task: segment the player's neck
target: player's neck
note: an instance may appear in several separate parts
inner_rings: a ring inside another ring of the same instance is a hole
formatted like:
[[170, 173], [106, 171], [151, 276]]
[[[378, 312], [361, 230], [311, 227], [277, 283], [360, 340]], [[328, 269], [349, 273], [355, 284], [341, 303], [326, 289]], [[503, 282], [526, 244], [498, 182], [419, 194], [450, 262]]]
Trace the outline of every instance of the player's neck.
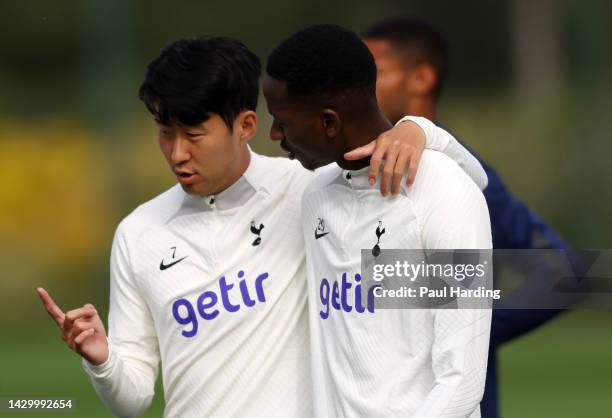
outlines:
[[424, 117], [434, 122], [438, 121], [437, 120], [437, 105], [436, 101], [433, 97], [429, 96], [423, 96], [417, 97], [411, 99], [406, 102], [406, 106], [404, 108], [404, 115], [419, 116]]
[[[389, 130], [393, 126], [385, 116], [376, 107], [375, 111], [370, 112], [352, 121], [349, 126], [345, 125], [346, 138], [344, 142], [345, 146], [344, 153], [359, 147], [366, 145], [373, 141], [382, 133]], [[344, 169], [349, 170], [357, 170], [365, 167], [370, 164], [370, 157], [355, 161], [346, 161], [343, 156], [339, 156], [338, 165]]]
[[231, 167], [231, 171], [225, 177], [223, 182], [219, 185], [218, 190], [210, 194], [214, 195], [218, 194], [222, 192], [230, 187], [239, 180], [246, 171], [249, 166], [251, 162], [251, 157], [250, 152], [246, 144], [245, 144], [235, 164]]

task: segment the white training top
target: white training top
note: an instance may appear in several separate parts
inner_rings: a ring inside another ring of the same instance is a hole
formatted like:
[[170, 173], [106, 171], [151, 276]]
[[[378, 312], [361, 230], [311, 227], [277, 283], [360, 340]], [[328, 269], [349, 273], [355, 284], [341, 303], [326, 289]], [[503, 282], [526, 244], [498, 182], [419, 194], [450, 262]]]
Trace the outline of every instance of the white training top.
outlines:
[[297, 161], [261, 156], [251, 152], [251, 163], [241, 178], [229, 188], [213, 198], [188, 195], [178, 185], [138, 208], [119, 224], [112, 249], [109, 327], [111, 354], [107, 362], [98, 367], [84, 362], [98, 394], [112, 412], [120, 416], [137, 416], [143, 413], [152, 400], [158, 363], [162, 363], [166, 417], [312, 417], [312, 405], [303, 242], [300, 224], [300, 196], [313, 174], [303, 169]]
[[[109, 409], [118, 416], [138, 416], [144, 412], [152, 400], [155, 381], [160, 360], [162, 365], [166, 417], [307, 417], [312, 415], [312, 406], [303, 239], [300, 222], [301, 195], [314, 174], [304, 170], [297, 161], [261, 156], [251, 152], [251, 163], [241, 179], [213, 199], [187, 195], [178, 185], [141, 206], [121, 222], [116, 232], [111, 255], [111, 279], [108, 329], [110, 358], [98, 367], [82, 361], [98, 395]], [[476, 159], [447, 133], [424, 118], [413, 118], [426, 133], [426, 146], [448, 153], [484, 188], [486, 175]]]
[[372, 249], [378, 242], [376, 230], [379, 225], [385, 230], [379, 241], [381, 249], [490, 249], [492, 245], [488, 210], [484, 197], [472, 180], [447, 155], [425, 149], [413, 187], [402, 186], [402, 193], [394, 198], [381, 199], [376, 187], [368, 186], [368, 168], [352, 172], [344, 171], [336, 165], [321, 170], [305, 192], [302, 204], [302, 224], [306, 245], [315, 411], [316, 417], [476, 417], [480, 415], [478, 406], [484, 390], [491, 316], [490, 310], [462, 309], [368, 309], [356, 300], [368, 290], [361, 290], [361, 249]]

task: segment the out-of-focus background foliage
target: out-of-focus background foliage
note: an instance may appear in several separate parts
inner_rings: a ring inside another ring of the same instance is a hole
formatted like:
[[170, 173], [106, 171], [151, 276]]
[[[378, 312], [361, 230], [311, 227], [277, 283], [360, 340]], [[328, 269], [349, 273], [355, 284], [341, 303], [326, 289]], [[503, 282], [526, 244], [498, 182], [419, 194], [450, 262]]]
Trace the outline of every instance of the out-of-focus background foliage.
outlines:
[[[76, 355], [67, 350], [39, 302], [34, 288], [44, 285], [66, 310], [92, 301], [106, 315], [108, 304], [108, 255], [114, 228], [133, 208], [171, 186], [174, 180], [158, 150], [154, 125], [136, 95], [147, 63], [172, 39], [201, 34], [239, 37], [263, 59], [278, 42], [296, 30], [314, 23], [337, 23], [359, 32], [382, 18], [412, 14], [432, 20], [447, 34], [452, 52], [451, 74], [442, 101], [441, 122], [497, 168], [511, 189], [577, 248], [612, 248], [612, 190], [607, 183], [611, 180], [612, 82], [612, 3], [604, 0], [498, 0], [428, 1], [424, 0], [252, 1], [209, 2], [199, 1], [162, 2], [135, 0], [66, 0], [59, 2], [23, 0], [0, 4], [0, 205], [0, 396], [62, 396], [76, 398], [77, 410], [72, 416], [92, 417], [109, 415], [92, 390]], [[609, 311], [572, 312], [502, 349], [500, 358], [501, 404], [504, 417], [605, 417], [612, 411], [612, 319]], [[266, 138], [269, 121], [263, 100], [259, 109], [262, 125], [252, 147], [261, 153], [279, 155], [279, 149]], [[162, 398], [159, 394], [147, 416], [161, 416]]]

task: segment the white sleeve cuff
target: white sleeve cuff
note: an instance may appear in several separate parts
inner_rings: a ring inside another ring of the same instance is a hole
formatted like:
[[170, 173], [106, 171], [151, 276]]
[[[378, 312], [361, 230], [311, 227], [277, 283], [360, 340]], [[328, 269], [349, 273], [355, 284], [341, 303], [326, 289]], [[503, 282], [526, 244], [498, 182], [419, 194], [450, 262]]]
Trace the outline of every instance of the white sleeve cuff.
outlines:
[[417, 124], [425, 133], [425, 148], [428, 149], [443, 152], [449, 144], [449, 138], [445, 135], [438, 135], [437, 129], [438, 127], [431, 121], [425, 117], [413, 116], [408, 115], [400, 119], [395, 126], [406, 121], [411, 121]]
[[87, 374], [94, 378], [104, 378], [109, 376], [112, 372], [115, 367], [117, 360], [116, 354], [113, 349], [110, 339], [107, 339], [108, 343], [109, 355], [107, 359], [104, 363], [97, 365], [92, 364], [84, 358], [82, 360], [82, 364]]
[[411, 121], [417, 124], [425, 133], [425, 148], [431, 150], [441, 152], [452, 159], [468, 174], [481, 190], [485, 189], [488, 183], [488, 178], [484, 169], [478, 160], [462, 145], [449, 133], [426, 118], [414, 116], [405, 116], [397, 122], [398, 124], [405, 121]]

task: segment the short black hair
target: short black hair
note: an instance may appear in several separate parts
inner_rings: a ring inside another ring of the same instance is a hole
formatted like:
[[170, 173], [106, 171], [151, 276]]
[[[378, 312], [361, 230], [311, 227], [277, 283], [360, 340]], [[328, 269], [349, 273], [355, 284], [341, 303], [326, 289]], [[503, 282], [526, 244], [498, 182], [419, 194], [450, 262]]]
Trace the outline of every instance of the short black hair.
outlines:
[[405, 17], [401, 18], [385, 20], [372, 26], [363, 32], [364, 39], [375, 39], [388, 40], [395, 49], [408, 54], [412, 63], [419, 64], [425, 62], [433, 66], [436, 71], [438, 80], [433, 92], [438, 97], [447, 75], [449, 59], [447, 41], [442, 33], [430, 23], [422, 19]]
[[187, 126], [195, 126], [207, 120], [214, 113], [218, 114], [230, 129], [236, 116], [243, 110], [256, 110], [259, 90], [259, 79], [261, 72], [261, 65], [258, 57], [239, 41], [223, 37], [197, 37], [177, 40], [164, 48], [159, 56], [148, 65], [144, 81], [139, 90], [139, 97], [160, 123], [167, 125], [177, 122]]
[[375, 95], [376, 77], [376, 68], [374, 60], [369, 50], [356, 33], [335, 25], [315, 25], [297, 32], [282, 42], [269, 56], [266, 69], [268, 75], [276, 79], [287, 83], [287, 90], [289, 94], [305, 96], [328, 95], [337, 95], [351, 91], [362, 90], [369, 94]]

